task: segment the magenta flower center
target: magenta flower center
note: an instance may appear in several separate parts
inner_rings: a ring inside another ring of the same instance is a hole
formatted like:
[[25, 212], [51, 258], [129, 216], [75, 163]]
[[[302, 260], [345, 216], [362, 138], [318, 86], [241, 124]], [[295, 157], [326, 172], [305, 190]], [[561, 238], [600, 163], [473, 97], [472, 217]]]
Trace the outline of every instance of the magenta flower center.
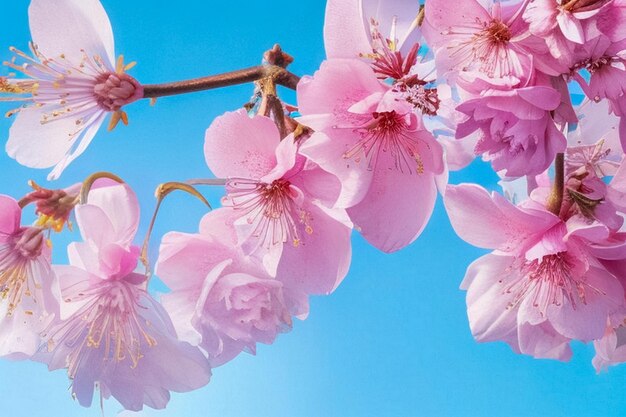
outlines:
[[[24, 296], [29, 297], [34, 297], [34, 293], [37, 285], [34, 279], [39, 279], [43, 272], [37, 258], [41, 255], [43, 247], [43, 235], [41, 229], [33, 228], [27, 228], [15, 236], [12, 242], [0, 245], [0, 298], [8, 301], [7, 317], [12, 316], [15, 310], [20, 304]], [[25, 314], [33, 314], [33, 311], [26, 311]]]
[[100, 350], [104, 361], [110, 361], [121, 362], [129, 358], [132, 369], [136, 368], [143, 355], [141, 350], [145, 347], [153, 347], [157, 345], [157, 341], [150, 335], [149, 330], [152, 325], [137, 314], [137, 309], [142, 308], [138, 303], [138, 290], [134, 290], [130, 285], [120, 282], [113, 283], [108, 282], [93, 290], [90, 294], [80, 293], [74, 298], [65, 299], [65, 302], [79, 301], [87, 297], [91, 298], [74, 317], [53, 332], [48, 342], [48, 349], [52, 351], [57, 343], [64, 343], [69, 347], [73, 347], [72, 351], [68, 356], [68, 373], [71, 378], [75, 376], [81, 362], [89, 353], [91, 349]]
[[405, 118], [394, 111], [391, 112], [372, 113], [373, 118], [372, 122], [357, 131], [362, 136], [356, 145], [343, 154], [343, 158], [353, 160], [358, 163], [365, 159], [370, 169], [374, 169], [383, 155], [388, 155], [392, 158], [395, 168], [403, 172], [420, 174], [424, 172], [423, 162], [418, 149], [418, 141], [408, 134], [408, 125]]
[[132, 77], [125, 73], [105, 73], [98, 77], [94, 89], [94, 95], [99, 106], [106, 111], [118, 111], [124, 106], [133, 102], [139, 99], [143, 96], [143, 87]]
[[262, 246], [268, 247], [281, 243], [291, 241], [294, 246], [299, 246], [301, 242], [300, 228], [304, 228], [305, 233], [312, 234], [311, 215], [300, 207], [296, 200], [299, 195], [290, 182], [284, 179], [278, 179], [270, 183], [266, 183], [249, 180], [232, 180], [228, 185], [230, 192], [224, 202], [229, 203], [237, 210], [242, 210], [245, 214], [247, 223], [253, 226], [252, 235], [260, 240]]
[[506, 288], [505, 293], [511, 293], [516, 294], [507, 308], [514, 308], [528, 297], [532, 297], [532, 306], [539, 309], [542, 316], [546, 315], [547, 310], [550, 305], [561, 307], [566, 300], [575, 310], [580, 303], [586, 306], [588, 290], [599, 294], [602, 292], [585, 281], [584, 274], [580, 274], [580, 261], [575, 259], [565, 251], [552, 255], [545, 256], [540, 260], [533, 260], [522, 265], [522, 276]]

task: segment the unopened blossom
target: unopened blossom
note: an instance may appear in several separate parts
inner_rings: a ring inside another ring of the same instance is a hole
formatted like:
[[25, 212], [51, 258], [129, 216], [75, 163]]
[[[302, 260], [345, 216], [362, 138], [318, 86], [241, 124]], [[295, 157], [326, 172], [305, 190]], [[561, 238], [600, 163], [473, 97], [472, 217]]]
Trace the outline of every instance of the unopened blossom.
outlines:
[[227, 194], [222, 203], [231, 209], [236, 217], [234, 223], [239, 242], [245, 254], [254, 256], [261, 261], [271, 276], [282, 275], [298, 282], [300, 290], [308, 294], [326, 294], [332, 292], [346, 275], [351, 260], [351, 246], [350, 242], [351, 224], [343, 209], [332, 208], [339, 195], [341, 185], [338, 179], [299, 153], [299, 143], [292, 134], [282, 140], [275, 124], [270, 118], [259, 116], [251, 118], [242, 110], [218, 117], [207, 130], [205, 144], [205, 155], [208, 166], [216, 176], [227, 179]]
[[14, 71], [26, 77], [19, 77], [15, 74], [0, 78], [0, 101], [18, 102], [24, 105], [7, 113], [16, 117], [10, 132], [6, 148], [9, 155], [23, 165], [34, 168], [54, 167], [48, 179], [56, 179], [73, 160], [83, 153], [96, 134], [108, 114], [112, 114], [110, 126], [111, 130], [120, 120], [127, 124], [127, 117], [122, 107], [143, 97], [143, 87], [125, 71], [133, 65], [125, 65], [121, 56], [116, 62], [114, 55], [114, 41], [111, 25], [104, 9], [98, 0], [60, 0], [52, 2], [45, 0], [32, 0], [29, 9], [29, 16], [32, 38], [31, 55], [13, 48], [14, 59], [6, 64]]
[[263, 267], [251, 257], [247, 257], [237, 245], [236, 233], [232, 223], [234, 216], [230, 208], [221, 208], [206, 215], [201, 222], [200, 233], [190, 234], [171, 232], [163, 238], [156, 270], [157, 274], [172, 291], [162, 297], [163, 305], [169, 313], [181, 338], [201, 347], [207, 355], [212, 366], [218, 366], [228, 362], [244, 350], [254, 354], [258, 343], [272, 344], [278, 334], [291, 329], [292, 315], [304, 318], [308, 312], [307, 296], [288, 287], [290, 279], [283, 281], [281, 276], [270, 277]]
[[312, 77], [304, 78], [298, 86], [298, 96], [303, 123], [315, 129], [316, 133], [303, 144], [302, 153], [341, 180], [341, 192], [336, 206], [347, 208], [349, 216], [367, 240], [382, 251], [391, 252], [401, 249], [416, 239], [424, 228], [432, 212], [436, 196], [436, 177], [444, 172], [443, 149], [406, 102], [397, 100], [391, 86], [381, 83], [370, 66], [358, 60], [333, 59], [324, 62], [318, 72]]
[[445, 199], [446, 208], [454, 228], [461, 238], [478, 247], [493, 249], [493, 252], [478, 259], [468, 269], [461, 288], [467, 290], [467, 309], [472, 333], [477, 340], [483, 342], [500, 340], [509, 343], [515, 351], [537, 357], [567, 360], [571, 355], [570, 340], [592, 341], [603, 337], [609, 317], [625, 311], [624, 291], [618, 277], [602, 264], [605, 259], [626, 259], [624, 235], [610, 231], [603, 223], [591, 221], [578, 214], [556, 216], [545, 208], [545, 202], [530, 200], [515, 206], [497, 194], [491, 194], [477, 185], [448, 186]]
[[16, 359], [28, 358], [37, 351], [41, 343], [40, 333], [58, 311], [56, 283], [50, 263], [50, 250], [45, 241], [43, 228], [21, 226], [21, 209], [16, 201], [10, 197], [0, 195], [0, 356]]
[[533, 73], [533, 64], [531, 55], [525, 43], [528, 39], [528, 34], [521, 16], [527, 2], [517, 3], [510, 5], [496, 1], [467, 0], [462, 2], [452, 2], [445, 0], [428, 0], [425, 10], [425, 21], [422, 29], [428, 44], [435, 52], [438, 69], [443, 73], [449, 73], [454, 79], [454, 74], [470, 71], [479, 71], [490, 77], [514, 76], [520, 78], [527, 78]]
[[495, 171], [501, 171], [505, 177], [516, 177], [540, 174], [548, 168], [554, 159], [556, 154], [565, 150], [566, 140], [562, 132], [557, 128], [551, 113], [561, 105], [561, 94], [547, 83], [540, 83], [525, 84], [512, 77], [508, 77], [500, 79], [490, 78], [478, 73], [464, 75], [458, 79], [459, 84], [474, 97], [463, 102], [456, 109], [468, 116], [466, 120], [459, 124], [455, 136], [460, 139], [480, 130], [480, 138], [474, 150], [477, 155], [483, 155], [484, 159], [490, 161]]
[[147, 292], [147, 278], [145, 274], [136, 272], [140, 249], [131, 243], [137, 230], [139, 212], [136, 197], [126, 185], [117, 185], [91, 190], [88, 204], [76, 207], [76, 216], [83, 242], [71, 244], [67, 249], [71, 265], [54, 267], [60, 283], [62, 300], [60, 317], [46, 329], [47, 346], [37, 359], [48, 364], [50, 370], [66, 368], [71, 382], [71, 392], [82, 406], [91, 405], [95, 388], [99, 388], [101, 397], [106, 398], [112, 396], [127, 409], [137, 411], [145, 405], [155, 408], [164, 408], [170, 399], [169, 391], [184, 392], [199, 388], [208, 383], [211, 373], [207, 361], [198, 349], [177, 339], [176, 333], [166, 312]]

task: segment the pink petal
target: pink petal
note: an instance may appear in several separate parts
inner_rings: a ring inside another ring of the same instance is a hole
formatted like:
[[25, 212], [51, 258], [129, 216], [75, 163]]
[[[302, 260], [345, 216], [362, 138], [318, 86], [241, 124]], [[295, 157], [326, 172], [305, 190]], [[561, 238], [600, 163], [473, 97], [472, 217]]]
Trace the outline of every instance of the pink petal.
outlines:
[[360, 54], [365, 54], [370, 53], [372, 49], [368, 34], [369, 23], [363, 18], [360, 0], [330, 0], [327, 2], [324, 29], [324, 41], [326, 52], [328, 58], [358, 58]]
[[572, 351], [570, 345], [570, 339], [564, 337], [554, 330], [549, 323], [545, 322], [539, 325], [532, 325], [528, 323], [523, 323], [518, 327], [519, 337], [520, 353], [527, 354], [539, 359], [554, 359], [564, 361], [569, 361], [572, 356]]
[[210, 236], [186, 234], [175, 232], [170, 232], [164, 236], [160, 248], [159, 257], [155, 270], [156, 275], [172, 290], [183, 291], [201, 287], [208, 273], [218, 264], [224, 260], [234, 256], [234, 248], [225, 247]]
[[[84, 146], [80, 143], [74, 154], [78, 157], [78, 150], [84, 148], [93, 137], [97, 128], [91, 129], [73, 137], [68, 140], [70, 133], [76, 133], [77, 129], [74, 119], [65, 118], [44, 124], [41, 123], [43, 115], [49, 110], [44, 108], [30, 108], [24, 109], [18, 113], [9, 132], [9, 139], [6, 145], [6, 150], [10, 157], [14, 158], [22, 165], [33, 168], [48, 168], [60, 163], [73, 148], [78, 141], [86, 142]], [[93, 112], [100, 112], [96, 108]]]
[[501, 279], [513, 262], [513, 258], [509, 257], [493, 255], [485, 255], [472, 263], [468, 268], [461, 289], [467, 289], [467, 311], [471, 330], [473, 335], [479, 342], [502, 341], [509, 343], [514, 350], [519, 352], [517, 328], [517, 314], [509, 308], [511, 297], [504, 293]]
[[[313, 77], [305, 78], [298, 84], [298, 99], [300, 113], [305, 116], [320, 114], [336, 113], [335, 116], [346, 113], [348, 108], [353, 104], [377, 92], [384, 92], [389, 89], [379, 81], [370, 66], [365, 63], [355, 59], [333, 59], [323, 62], [320, 68]], [[334, 123], [341, 124], [342, 120], [335, 118]], [[321, 129], [321, 126], [310, 126], [315, 129]]]
[[458, 235], [472, 245], [484, 248], [505, 250], [510, 250], [519, 246], [520, 242], [540, 230], [546, 230], [559, 221], [557, 217], [548, 212], [526, 212], [516, 207], [497, 194], [490, 195], [486, 190], [479, 186], [471, 184], [464, 184], [457, 186], [448, 186], [444, 200], [445, 205], [453, 227]]
[[63, 171], [77, 158], [85, 151], [101, 127], [107, 115], [105, 112], [100, 112], [93, 115], [91, 119], [84, 125], [84, 130], [81, 134], [77, 142], [69, 149], [67, 154], [58, 162], [47, 178], [50, 181], [58, 179]]
[[[104, 243], [118, 243], [124, 245], [131, 245], [137, 231], [139, 220], [139, 204], [136, 196], [130, 187], [125, 184], [117, 184], [107, 187], [97, 188], [90, 191], [88, 198], [88, 205], [76, 206], [76, 214], [78, 225], [85, 240], [92, 239], [100, 245]], [[89, 213], [85, 210], [88, 206], [94, 209], [87, 209]]]
[[280, 137], [277, 127], [271, 119], [261, 116], [250, 118], [244, 110], [230, 112], [216, 119], [207, 130], [206, 135], [204, 149], [207, 164], [216, 177], [226, 178], [237, 177], [258, 179], [269, 173], [276, 164], [275, 151], [280, 142]]
[[569, 13], [562, 12], [557, 15], [557, 21], [565, 37], [569, 40], [575, 43], [579, 44], [583, 44], [585, 41], [584, 30], [580, 21]]
[[[0, 234], [11, 235], [15, 233], [20, 228], [21, 214], [21, 210], [16, 200], [6, 195], [0, 195]], [[0, 235], [0, 242], [2, 238]]]
[[574, 339], [585, 341], [590, 341], [601, 338], [604, 333], [605, 327], [610, 315], [617, 311], [619, 307], [624, 307], [624, 290], [619, 281], [605, 270], [595, 267], [591, 267], [585, 276], [585, 283], [584, 287], [585, 301], [576, 296], [575, 307], [566, 297], [562, 306], [550, 305], [547, 311], [548, 318], [555, 329], [564, 336]]
[[313, 220], [312, 225], [312, 233], [302, 237], [302, 242], [297, 248], [288, 243], [284, 245], [277, 271], [276, 278], [284, 283], [286, 288], [293, 289], [309, 294], [329, 294], [339, 285], [348, 272], [351, 260], [351, 243], [350, 239], [351, 229], [327, 214], [325, 211], [313, 205], [304, 207]]
[[404, 173], [393, 167], [385, 166], [380, 157], [369, 190], [361, 202], [347, 210], [350, 217], [365, 238], [369, 242], [380, 250], [389, 253], [399, 250], [413, 242], [422, 232], [431, 216], [437, 195], [437, 191], [434, 176], [427, 172], [423, 174], [412, 174]]
[[29, 19], [32, 38], [39, 49], [46, 57], [55, 59], [63, 55], [71, 62], [79, 64], [83, 57], [83, 50], [91, 57], [100, 56], [111, 71], [115, 69], [114, 39], [110, 22], [106, 12], [98, 0], [56, 0], [52, 2], [45, 0], [32, 0], [29, 9]]
[[323, 133], [316, 132], [301, 146], [301, 153], [309, 158], [320, 166], [324, 170], [331, 173], [338, 178], [341, 184], [341, 191], [336, 202], [336, 207], [350, 207], [359, 203], [365, 196], [372, 180], [374, 171], [366, 169], [362, 169], [360, 165], [350, 160], [343, 158], [344, 153], [354, 145], [354, 133], [350, 131], [338, 132], [331, 138]]

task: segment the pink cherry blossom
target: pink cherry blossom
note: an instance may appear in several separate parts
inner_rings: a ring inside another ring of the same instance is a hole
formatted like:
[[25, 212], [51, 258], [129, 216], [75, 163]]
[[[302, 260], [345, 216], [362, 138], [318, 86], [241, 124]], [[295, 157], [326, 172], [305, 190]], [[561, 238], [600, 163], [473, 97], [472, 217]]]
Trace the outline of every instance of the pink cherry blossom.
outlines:
[[307, 296], [289, 288], [290, 279], [284, 281], [280, 275], [273, 279], [253, 258], [245, 256], [237, 244], [236, 233], [232, 225], [233, 215], [229, 208], [221, 208], [206, 215], [202, 221], [200, 234], [169, 233], [163, 239], [156, 273], [173, 291], [163, 296], [163, 304], [170, 313], [178, 332], [183, 339], [200, 346], [206, 352], [213, 368], [231, 360], [243, 350], [255, 354], [257, 343], [273, 344], [277, 334], [291, 329], [291, 316], [306, 317], [308, 310]]
[[602, 264], [603, 259], [626, 259], [624, 236], [613, 232], [601, 223], [590, 221], [577, 213], [563, 219], [546, 210], [543, 202], [529, 200], [516, 207], [497, 194], [490, 195], [481, 187], [473, 185], [448, 186], [445, 198], [445, 204], [453, 226], [459, 236], [473, 245], [494, 250], [491, 254], [481, 257], [469, 267], [462, 286], [467, 292], [468, 314], [473, 335], [480, 342], [503, 340], [511, 345], [515, 351], [538, 357], [566, 360], [572, 355], [568, 345], [571, 339], [589, 341], [601, 338], [604, 334], [607, 321], [613, 314], [625, 312], [624, 291], [617, 277]]
[[346, 208], [351, 219], [370, 243], [385, 252], [393, 252], [409, 244], [417, 238], [430, 218], [436, 197], [436, 177], [444, 172], [443, 149], [405, 101], [398, 100], [393, 88], [380, 82], [369, 66], [357, 60], [335, 60], [325, 61], [313, 77], [303, 79], [297, 88], [302, 122], [317, 132], [302, 145], [302, 153], [341, 180], [341, 192], [336, 205]]
[[61, 288], [62, 299], [61, 316], [47, 328], [47, 348], [38, 359], [47, 363], [50, 370], [66, 368], [72, 383], [71, 392], [82, 406], [91, 405], [94, 389], [98, 387], [103, 398], [114, 396], [127, 410], [141, 410], [144, 404], [154, 408], [164, 408], [169, 400], [169, 391], [184, 392], [196, 389], [208, 383], [210, 375], [209, 365], [200, 351], [187, 343], [178, 341], [172, 323], [164, 310], [147, 292], [147, 275], [135, 272], [139, 255], [139, 248], [131, 244], [138, 226], [139, 211], [136, 197], [126, 185], [117, 185], [91, 190], [88, 204], [76, 207], [76, 217], [84, 242], [71, 244], [68, 248], [70, 266], [55, 266]]
[[144, 96], [143, 88], [136, 80], [124, 72], [131, 66], [124, 66], [122, 58], [115, 62], [113, 32], [105, 11], [98, 0], [62, 0], [51, 2], [44, 0], [32, 0], [29, 11], [32, 40], [31, 48], [32, 56], [13, 48], [16, 57], [21, 63], [12, 62], [7, 65], [29, 78], [0, 77], [0, 92], [9, 94], [2, 101], [23, 102], [24, 106], [15, 110], [16, 116], [6, 147], [8, 154], [22, 164], [34, 168], [54, 167], [48, 179], [56, 179], [71, 162], [84, 152], [109, 113], [113, 113], [111, 128], [120, 120], [127, 122], [127, 116], [120, 108]]
[[488, 78], [478, 72], [459, 77], [459, 84], [475, 97], [465, 101], [456, 109], [467, 115], [467, 120], [459, 124], [456, 133], [456, 138], [463, 138], [478, 130], [481, 135], [474, 151], [492, 163], [494, 170], [503, 172], [503, 176], [514, 177], [540, 174], [549, 167], [556, 154], [565, 150], [566, 140], [555, 124], [551, 113], [561, 105], [561, 94], [549, 84], [520, 84], [519, 80], [509, 77], [501, 79]]
[[45, 243], [44, 231], [41, 227], [21, 227], [21, 210], [16, 201], [10, 197], [0, 195], [0, 356], [16, 359], [24, 359], [34, 354], [39, 348], [41, 341], [39, 334], [58, 312], [56, 281], [50, 265], [50, 249]]
[[333, 291], [347, 274], [351, 258], [350, 223], [344, 210], [333, 208], [340, 191], [340, 183], [338, 179], [299, 153], [299, 144], [292, 135], [281, 140], [275, 124], [270, 118], [259, 116], [250, 119], [244, 110], [218, 117], [207, 131], [205, 145], [205, 157], [210, 168], [217, 177], [228, 178], [227, 189], [228, 194], [223, 200], [223, 204], [232, 210], [239, 243], [247, 255], [252, 255], [261, 260], [271, 276], [284, 275], [300, 281], [302, 291], [308, 294], [327, 294]]
[[429, 46], [435, 51], [438, 70], [443, 74], [450, 73], [454, 78], [454, 74], [467, 71], [480, 71], [490, 77], [514, 76], [520, 78], [528, 78], [534, 69], [529, 48], [525, 44], [528, 40], [528, 33], [521, 16], [528, 2], [526, 1], [509, 5], [494, 1], [485, 1], [469, 0], [461, 2], [451, 2], [444, 0], [429, 0], [425, 10], [425, 21], [422, 29]]

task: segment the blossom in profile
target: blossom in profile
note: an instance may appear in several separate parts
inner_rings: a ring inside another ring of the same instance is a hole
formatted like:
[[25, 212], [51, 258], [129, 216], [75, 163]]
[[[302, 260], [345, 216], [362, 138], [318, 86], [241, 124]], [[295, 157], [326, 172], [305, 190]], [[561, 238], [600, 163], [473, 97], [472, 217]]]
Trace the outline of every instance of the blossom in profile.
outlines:
[[351, 219], [368, 241], [381, 250], [391, 252], [401, 249], [416, 239], [424, 228], [432, 212], [437, 194], [436, 178], [444, 172], [443, 149], [405, 101], [399, 101], [391, 86], [381, 83], [370, 66], [358, 60], [335, 59], [325, 61], [313, 77], [304, 78], [298, 86], [301, 122], [317, 130], [302, 146], [302, 153], [341, 180], [341, 193], [337, 202], [337, 207], [345, 207]]
[[515, 206], [497, 194], [490, 194], [479, 186], [465, 185], [449, 186], [445, 198], [445, 204], [453, 226], [461, 238], [478, 247], [493, 249], [493, 252], [478, 259], [468, 269], [461, 287], [467, 291], [467, 309], [472, 333], [478, 341], [505, 341], [517, 352], [543, 358], [566, 360], [571, 357], [570, 340], [579, 340], [587, 342], [603, 338], [609, 318], [625, 312], [624, 291], [618, 277], [604, 262], [626, 259], [626, 247], [623, 234], [613, 231], [602, 223], [587, 218], [575, 210], [562, 211], [560, 217], [547, 210], [538, 188], [530, 196], [534, 198]]
[[209, 382], [211, 372], [206, 359], [198, 349], [178, 340], [172, 324], [166, 312], [147, 292], [147, 278], [145, 274], [136, 272], [140, 249], [131, 244], [138, 227], [139, 211], [136, 197], [126, 185], [115, 185], [92, 190], [89, 195], [89, 203], [75, 208], [77, 221], [84, 242], [70, 244], [68, 248], [70, 266], [53, 266], [59, 280], [62, 300], [60, 316], [46, 330], [47, 345], [36, 359], [47, 363], [50, 370], [66, 368], [72, 382], [71, 389], [73, 395], [82, 406], [91, 406], [94, 390], [98, 387], [102, 398], [113, 397], [129, 410], [138, 411], [145, 405], [154, 408], [164, 408], [170, 399], [169, 391], [184, 392], [199, 388]]
[[213, 367], [226, 363], [243, 351], [255, 353], [257, 343], [272, 344], [279, 333], [291, 330], [292, 315], [304, 319], [308, 313], [307, 295], [299, 291], [292, 278], [280, 276], [271, 277], [253, 257], [246, 256], [237, 244], [237, 236], [232, 223], [234, 219], [232, 211], [227, 208], [221, 208], [206, 215], [201, 222], [200, 233], [192, 234], [170, 232], [162, 240], [156, 273], [172, 291], [162, 297], [163, 305], [170, 314], [180, 337], [202, 348]]
[[[32, 38], [31, 55], [13, 48], [14, 60], [6, 63], [15, 73], [0, 79], [0, 101], [21, 102], [22, 106], [8, 113], [15, 116], [6, 147], [8, 154], [22, 164], [34, 168], [54, 168], [49, 175], [49, 179], [56, 179], [73, 160], [83, 153], [96, 134], [108, 114], [112, 114], [110, 130], [121, 120], [127, 124], [127, 115], [121, 108], [143, 97], [143, 87], [125, 72], [132, 65], [125, 65], [122, 57], [116, 60], [114, 56], [114, 40], [111, 25], [104, 9], [98, 0], [61, 0], [52, 2], [45, 0], [32, 0], [29, 9], [29, 16]], [[16, 73], [22, 74], [27, 78], [18, 77]]]
[[341, 186], [339, 179], [302, 155], [299, 150], [300, 144], [292, 134], [281, 140], [276, 124], [270, 118], [262, 116], [251, 118], [243, 110], [226, 114], [216, 119], [207, 131], [204, 150], [208, 166], [216, 176], [227, 179], [227, 195], [222, 201], [224, 206], [229, 207], [235, 219], [233, 223], [241, 246], [245, 254], [253, 256], [260, 260], [271, 276], [283, 275], [299, 282], [300, 290], [308, 294], [328, 294], [336, 288], [347, 273], [351, 259], [351, 224], [344, 210], [333, 207], [339, 195]]
[[480, 136], [474, 150], [477, 155], [483, 155], [484, 159], [490, 161], [495, 171], [502, 171], [504, 176], [513, 178], [528, 175], [537, 175], [545, 171], [551, 164], [557, 153], [565, 151], [566, 145], [566, 138], [557, 127], [551, 113], [561, 105], [561, 94], [548, 83], [522, 83], [515, 77], [491, 78], [479, 73], [468, 74], [458, 77], [459, 84], [473, 96], [457, 107], [458, 111], [467, 115], [467, 119], [457, 126], [456, 137], [461, 139], [479, 130]]
[[44, 229], [37, 227], [29, 227], [21, 226], [21, 209], [16, 201], [10, 197], [0, 195], [0, 356], [16, 359], [25, 359], [36, 353], [41, 343], [40, 333], [58, 313], [58, 292], [54, 275], [50, 263], [50, 250], [45, 241]]

